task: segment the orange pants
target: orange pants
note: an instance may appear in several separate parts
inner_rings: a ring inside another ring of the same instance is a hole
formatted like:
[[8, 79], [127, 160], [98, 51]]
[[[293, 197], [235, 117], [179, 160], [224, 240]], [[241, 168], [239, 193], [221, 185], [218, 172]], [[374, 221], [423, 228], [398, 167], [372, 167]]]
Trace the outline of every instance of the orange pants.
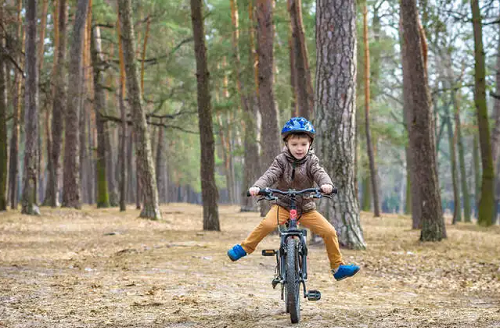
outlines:
[[[309, 212], [303, 213], [299, 221], [301, 225], [309, 229], [315, 234], [319, 235], [324, 240], [331, 268], [334, 269], [338, 268], [342, 264], [344, 264], [340, 250], [337, 236], [335, 228], [318, 212], [315, 210]], [[277, 213], [279, 208], [279, 223], [284, 225], [289, 218], [289, 211], [282, 207], [277, 205], [273, 205], [267, 215], [241, 244], [242, 248], [249, 254], [255, 251], [255, 249], [262, 240], [265, 237], [275, 229], [277, 228]]]

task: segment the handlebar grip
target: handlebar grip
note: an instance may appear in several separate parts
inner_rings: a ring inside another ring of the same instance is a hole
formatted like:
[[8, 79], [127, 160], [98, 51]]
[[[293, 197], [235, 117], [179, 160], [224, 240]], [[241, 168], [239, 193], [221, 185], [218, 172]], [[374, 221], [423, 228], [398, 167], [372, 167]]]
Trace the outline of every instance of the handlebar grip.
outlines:
[[[263, 189], [261, 188], [258, 193], [257, 195], [267, 196], [270, 193], [267, 190], [267, 188], [263, 188]], [[248, 190], [247, 189], [247, 194], [246, 192], [247, 197], [251, 197], [252, 196]]]

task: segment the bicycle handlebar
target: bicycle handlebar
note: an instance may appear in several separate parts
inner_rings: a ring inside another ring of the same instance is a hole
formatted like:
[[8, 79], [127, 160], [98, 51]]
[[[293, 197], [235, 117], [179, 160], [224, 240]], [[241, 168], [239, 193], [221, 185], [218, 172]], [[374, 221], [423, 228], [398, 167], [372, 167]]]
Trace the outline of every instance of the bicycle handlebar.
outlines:
[[[322, 192], [320, 188], [310, 188], [304, 189], [299, 191], [291, 189], [287, 191], [283, 191], [278, 189], [266, 188], [262, 188], [258, 191], [260, 192], [256, 195], [260, 195], [268, 197], [272, 195], [274, 193], [283, 194], [281, 195], [295, 196], [300, 195], [308, 193], [315, 193], [318, 198], [324, 195], [330, 195], [330, 194], [326, 194]], [[333, 191], [332, 189], [331, 195], [335, 194], [339, 193], [338, 192], [337, 188], [333, 187]], [[248, 190], [247, 193], [247, 197], [248, 197], [252, 196]]]

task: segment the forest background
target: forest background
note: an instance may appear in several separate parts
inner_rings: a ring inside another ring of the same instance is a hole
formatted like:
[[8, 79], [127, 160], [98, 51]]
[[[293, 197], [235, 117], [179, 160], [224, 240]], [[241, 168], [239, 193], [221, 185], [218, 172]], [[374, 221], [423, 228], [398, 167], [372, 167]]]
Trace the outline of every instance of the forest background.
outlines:
[[[135, 118], [129, 113], [122, 116], [131, 106], [125, 85], [124, 50], [119, 38], [118, 7], [114, 1], [88, 1], [81, 49], [74, 48], [77, 18], [77, 5], [74, 1], [38, 1], [36, 39], [36, 69], [38, 76], [38, 119], [36, 166], [38, 203], [48, 205], [53, 197], [64, 204], [62, 189], [66, 160], [57, 177], [55, 198], [51, 194], [51, 154], [57, 141], [63, 154], [68, 131], [54, 139], [54, 131], [61, 129], [61, 118], [69, 122], [68, 116], [55, 111], [62, 87], [66, 89], [68, 102], [77, 103], [80, 112], [76, 123], [80, 146], [78, 150], [81, 199], [83, 203], [103, 205], [99, 195], [108, 194], [106, 202], [117, 207], [119, 200], [119, 182], [124, 169], [128, 172], [125, 202], [141, 204], [141, 179], [137, 177], [135, 134], [130, 128], [122, 141], [122, 121], [131, 125]], [[198, 125], [196, 69], [190, 6], [187, 2], [166, 1], [132, 1], [131, 21], [135, 30], [135, 55], [142, 93], [142, 104], [147, 117], [151, 151], [155, 165], [159, 202], [182, 202], [201, 203], [200, 144]], [[355, 175], [358, 195], [362, 210], [371, 211], [374, 205], [365, 125], [368, 116], [378, 184], [375, 194], [383, 212], [410, 213], [410, 187], [407, 160], [408, 139], [405, 125], [399, 3], [395, 1], [358, 1], [356, 15], [357, 38], [356, 145]], [[454, 211], [469, 200], [473, 219], [477, 214], [482, 175], [477, 111], [474, 101], [474, 41], [471, 6], [467, 1], [418, 1], [419, 18], [427, 44], [427, 72], [434, 111], [434, 122], [440, 193], [443, 210], [455, 212], [455, 220], [461, 220], [461, 212]], [[235, 1], [207, 1], [203, 9], [212, 110], [213, 134], [215, 141], [215, 178], [220, 195], [219, 203], [240, 204], [244, 210], [250, 206], [243, 194], [266, 165], [254, 167], [252, 174], [245, 174], [246, 132], [254, 124], [255, 133], [249, 142], [258, 147], [255, 162], [259, 163], [258, 151], [262, 151], [266, 131], [260, 128], [262, 108], [249, 115], [241, 109], [241, 87], [258, 89], [254, 4], [247, 0]], [[23, 166], [25, 159], [25, 82], [26, 70], [24, 41], [27, 37], [26, 10], [22, 1], [4, 0], [1, 7], [2, 35], [2, 67], [0, 84], [4, 95], [1, 106], [1, 188], [6, 194], [2, 202], [16, 208], [22, 194]], [[301, 37], [293, 18], [293, 5], [299, 6], [299, 21], [306, 56], [305, 68], [310, 77], [310, 90], [315, 82], [317, 42], [315, 38], [316, 1], [273, 1], [273, 87], [278, 127], [291, 117], [301, 114], [295, 79], [297, 65], [293, 63], [294, 41]], [[496, 1], [479, 2], [483, 34], [488, 112], [493, 148], [498, 132], [498, 68], [500, 64], [499, 5]], [[72, 59], [81, 56], [81, 73], [74, 75]], [[364, 115], [368, 98], [370, 116]], [[366, 93], [366, 80], [370, 80], [370, 93]], [[57, 57], [65, 46], [67, 54]], [[314, 121], [313, 110], [307, 114]], [[68, 17], [60, 18], [65, 10]]]

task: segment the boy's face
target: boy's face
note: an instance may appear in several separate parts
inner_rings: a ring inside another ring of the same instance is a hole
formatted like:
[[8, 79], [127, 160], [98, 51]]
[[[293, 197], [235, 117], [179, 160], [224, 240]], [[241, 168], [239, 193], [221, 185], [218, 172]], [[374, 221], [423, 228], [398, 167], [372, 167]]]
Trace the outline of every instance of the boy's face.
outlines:
[[287, 140], [286, 143], [289, 150], [292, 155], [298, 160], [304, 158], [307, 154], [311, 143], [309, 138], [301, 136], [299, 137], [291, 135]]

